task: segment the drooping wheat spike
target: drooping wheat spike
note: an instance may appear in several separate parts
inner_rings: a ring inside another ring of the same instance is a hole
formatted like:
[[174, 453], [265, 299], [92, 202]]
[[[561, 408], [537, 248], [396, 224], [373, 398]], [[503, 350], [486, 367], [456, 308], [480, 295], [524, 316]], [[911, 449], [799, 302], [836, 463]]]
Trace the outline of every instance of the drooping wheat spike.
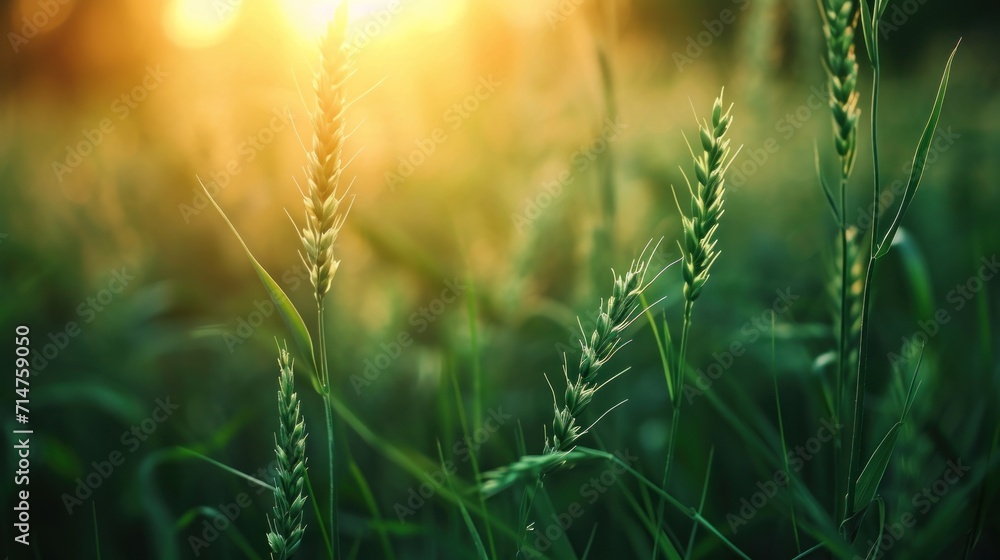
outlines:
[[852, 0], [818, 0], [823, 19], [823, 28], [827, 47], [824, 59], [829, 79], [830, 104], [833, 116], [835, 144], [842, 165], [841, 172], [843, 178], [849, 176], [854, 164], [857, 148], [857, 124], [860, 112], [858, 105], [859, 94], [857, 90], [858, 66], [855, 55], [854, 38], [858, 13]]
[[567, 386], [564, 395], [564, 405], [560, 407], [554, 396], [554, 416], [551, 436], [546, 437], [544, 453], [558, 453], [572, 450], [575, 441], [589, 430], [578, 424], [580, 415], [589, 405], [594, 395], [603, 385], [597, 382], [599, 371], [624, 343], [622, 336], [624, 331], [638, 315], [641, 294], [647, 286], [644, 279], [653, 255], [645, 260], [641, 254], [638, 260], [633, 261], [628, 271], [623, 275], [613, 274], [614, 281], [611, 297], [600, 303], [595, 327], [588, 338], [581, 325], [581, 355], [575, 380], [570, 378], [567, 362], [564, 356], [563, 371]]
[[345, 84], [351, 73], [351, 64], [348, 47], [344, 40], [347, 20], [347, 2], [341, 2], [321, 44], [321, 64], [314, 81], [317, 106], [311, 117], [313, 132], [312, 150], [308, 155], [308, 190], [305, 194], [306, 222], [300, 234], [305, 251], [303, 258], [315, 290], [316, 299], [319, 303], [328, 291], [339, 264], [334, 257], [333, 247], [346, 214], [339, 211], [344, 195], [338, 192], [343, 169], [342, 155], [345, 137], [345, 110], [347, 106]]
[[297, 394], [294, 390], [293, 360], [285, 348], [280, 348], [279, 353], [279, 389], [278, 393], [279, 417], [279, 430], [275, 437], [275, 450], [277, 469], [275, 480], [275, 504], [273, 510], [273, 518], [269, 519], [270, 532], [266, 536], [275, 559], [286, 560], [292, 556], [300, 545], [305, 529], [303, 522], [303, 507], [305, 503], [304, 486], [306, 471], [305, 443], [307, 434]]
[[688, 180], [688, 187], [691, 197], [691, 216], [681, 216], [684, 232], [684, 255], [683, 270], [684, 284], [683, 293], [686, 301], [692, 303], [696, 300], [709, 276], [710, 269], [719, 254], [715, 249], [716, 241], [714, 237], [719, 219], [723, 213], [724, 191], [724, 173], [729, 163], [730, 141], [724, 137], [732, 122], [731, 105], [723, 114], [722, 93], [714, 102], [711, 123], [702, 120], [699, 133], [703, 153], [696, 157], [692, 150], [697, 188], [693, 188]]

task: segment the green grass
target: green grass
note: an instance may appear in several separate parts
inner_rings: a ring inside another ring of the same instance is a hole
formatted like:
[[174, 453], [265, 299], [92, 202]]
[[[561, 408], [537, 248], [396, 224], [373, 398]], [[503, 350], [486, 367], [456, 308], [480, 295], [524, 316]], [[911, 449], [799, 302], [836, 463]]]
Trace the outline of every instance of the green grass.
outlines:
[[[926, 23], [941, 14], [930, 2], [887, 40], [877, 30], [900, 3], [821, 0], [810, 18], [762, 4], [736, 20], [682, 72], [673, 73], [670, 56], [730, 4], [679, 10], [678, 28], [661, 30], [662, 8], [583, 3], [547, 36], [539, 33], [506, 6], [467, 16], [463, 48], [443, 47], [441, 29], [394, 42], [390, 30], [351, 65], [340, 59], [337, 35], [304, 61], [291, 58], [229, 102], [276, 94], [272, 85], [315, 74], [319, 108], [266, 150], [187, 223], [176, 212], [195, 177], [230, 152], [215, 145], [200, 163], [180, 117], [204, 107], [149, 103], [50, 197], [32, 170], [66, 139], [55, 133], [64, 114], [5, 115], [11, 131], [0, 142], [0, 201], [1, 317], [31, 322], [34, 350], [58, 345], [70, 319], [81, 326], [33, 382], [32, 516], [35, 557], [189, 558], [192, 538], [206, 540], [201, 558], [669, 558], [993, 558], [999, 549], [996, 334], [998, 284], [980, 275], [1000, 240], [995, 94], [976, 89], [996, 76], [983, 42], [969, 39], [946, 57], [958, 34]], [[493, 74], [503, 85], [438, 146], [395, 193], [382, 188], [383, 174], [416, 145], [479, 77]], [[590, 164], [578, 168], [573, 157], [604, 118], [623, 119], [629, 131]], [[89, 321], [75, 311], [125, 262], [138, 277]], [[91, 493], [82, 516], [67, 514], [62, 501], [115, 450], [125, 458]], [[167, 394], [182, 407], [130, 452], [121, 433], [146, 421], [152, 401]], [[564, 169], [570, 178], [522, 233], [511, 222]], [[273, 309], [233, 351], [220, 341], [267, 298]], [[134, 131], [156, 131], [164, 146], [141, 157], [124, 149]], [[775, 125], [804, 106], [811, 114], [788, 138]], [[876, 204], [897, 178], [902, 188], [887, 208]], [[281, 206], [297, 217], [305, 202], [304, 226], [289, 227]], [[951, 129], [961, 135], [942, 152], [935, 139]], [[219, 118], [212, 136], [242, 138]], [[304, 164], [307, 180], [299, 193], [289, 176]], [[344, 96], [345, 78], [354, 92], [383, 84], [358, 100]], [[798, 296], [785, 310], [774, 297], [785, 289]], [[275, 339], [288, 342], [278, 369], [274, 368]], [[811, 85], [830, 96], [810, 107]], [[808, 56], [793, 51], [804, 44], [823, 48]], [[64, 517], [59, 539], [44, 537]], [[525, 48], [485, 49], [493, 41]]]

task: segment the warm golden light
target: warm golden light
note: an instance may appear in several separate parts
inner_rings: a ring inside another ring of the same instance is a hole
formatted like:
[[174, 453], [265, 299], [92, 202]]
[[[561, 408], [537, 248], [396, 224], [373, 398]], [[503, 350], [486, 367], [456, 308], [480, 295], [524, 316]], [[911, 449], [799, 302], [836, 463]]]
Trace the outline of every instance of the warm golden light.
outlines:
[[[390, 25], [402, 25], [395, 19], [404, 20], [425, 29], [441, 29], [451, 26], [460, 18], [465, 8], [465, 0], [349, 0], [349, 24], [362, 32], [364, 25], [374, 22], [383, 27]], [[291, 26], [300, 32], [306, 40], [315, 40], [321, 37], [333, 15], [335, 9], [343, 0], [285, 0], [281, 3]]]
[[233, 27], [244, 0], [172, 0], [165, 6], [164, 25], [167, 37], [177, 45], [186, 48], [201, 48], [211, 46], [222, 40]]

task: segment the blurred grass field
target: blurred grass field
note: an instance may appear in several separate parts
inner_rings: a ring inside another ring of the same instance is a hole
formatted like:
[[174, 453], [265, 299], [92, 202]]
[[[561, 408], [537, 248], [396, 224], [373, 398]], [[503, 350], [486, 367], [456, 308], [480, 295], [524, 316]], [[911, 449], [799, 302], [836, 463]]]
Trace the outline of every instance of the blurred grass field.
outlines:
[[[734, 106], [733, 143], [744, 146], [729, 172], [726, 210], [718, 232], [720, 254], [693, 325], [688, 359], [694, 369], [723, 373], [686, 402], [670, 490], [686, 504], [698, 504], [710, 454], [715, 453], [703, 515], [753, 558], [792, 558], [796, 549], [784, 491], [760, 507], [749, 502], [782, 467], [771, 369], [777, 373], [788, 446], [806, 445], [829, 417], [819, 387], [824, 355], [836, 349], [829, 290], [836, 232], [814, 170], [814, 145], [832, 170], [832, 137], [821, 56], [822, 33], [816, 5], [795, 0], [634, 2], [405, 1], [352, 3], [357, 52], [348, 117], [352, 210], [336, 246], [341, 265], [330, 296], [328, 340], [335, 391], [365, 427], [338, 421], [341, 546], [356, 558], [466, 558], [476, 554], [458, 508], [437, 491], [428, 499], [401, 457], [437, 475], [439, 444], [464, 485], [473, 482], [472, 454], [483, 471], [513, 462], [523, 450], [539, 454], [553, 414], [546, 372], [559, 392], [560, 365], [611, 285], [610, 269], [625, 270], [650, 239], [663, 239], [655, 258], [660, 268], [680, 257], [681, 224], [670, 186], [682, 192], [697, 124], [722, 85]], [[3, 548], [13, 558], [94, 558], [95, 521], [104, 558], [265, 558], [270, 497], [240, 479], [175, 451], [185, 446], [246, 473], [258, 473], [274, 460], [276, 340], [288, 336], [238, 244], [197, 186], [202, 178], [255, 254], [302, 310], [314, 304], [287, 212], [299, 223], [317, 32], [324, 15], [308, 2], [73, 0], [57, 6], [33, 38], [0, 50], [0, 313], [5, 329], [30, 325], [36, 357], [32, 379], [31, 552], [7, 538]], [[918, 395], [881, 488], [889, 522], [915, 516], [884, 558], [960, 558], [980, 502], [989, 514], [972, 558], [992, 558], [1000, 548], [994, 435], [998, 425], [1000, 284], [980, 272], [1000, 254], [1000, 73], [995, 63], [998, 9], [993, 3], [893, 2], [916, 10], [884, 33], [880, 147], [885, 185], [904, 177], [949, 51], [962, 38], [933, 154], [897, 245], [876, 276], [865, 457], [898, 417], [913, 364], [912, 342], [926, 341]], [[659, 481], [669, 434], [670, 404], [650, 324], [640, 319], [610, 367], [630, 370], [602, 391], [600, 411], [626, 399], [587, 436], [587, 445], [635, 457], [634, 468]], [[601, 478], [608, 466], [584, 464], [545, 481], [553, 513], [580, 503], [582, 514], [554, 541], [551, 558], [581, 557], [596, 526], [589, 558], [650, 557], [653, 540], [629, 499], [651, 499], [628, 477]], [[847, 203], [852, 220], [871, 203], [870, 72], [862, 61], [860, 152]], [[326, 471], [321, 402], [303, 374], [299, 377], [314, 486]], [[656, 322], [680, 320], [682, 277], [675, 265], [646, 291]], [[796, 475], [818, 502], [831, 507], [830, 448], [821, 446]], [[5, 0], [0, 7], [11, 34], [19, 34], [46, 2]], [[490, 514], [513, 527], [519, 501], [513, 492], [489, 500]], [[301, 559], [325, 554], [310, 504]], [[691, 558], [727, 558], [730, 553], [702, 531]], [[614, 212], [609, 220], [600, 178], [611, 153]], [[953, 462], [971, 467], [956, 483], [934, 490]], [[211, 511], [238, 511], [211, 540]], [[598, 53], [606, 52], [615, 99], [609, 106]], [[666, 520], [687, 542], [687, 518], [669, 511]], [[162, 421], [146, 422], [168, 397], [178, 408]], [[515, 557], [513, 541], [499, 536], [499, 557]], [[117, 451], [123, 459], [105, 476], [100, 466]], [[890, 368], [893, 354], [908, 358], [902, 371]], [[543, 533], [554, 521], [541, 514], [535, 526]], [[608, 245], [593, 233], [610, 222]], [[8, 482], [4, 502], [16, 501]]]

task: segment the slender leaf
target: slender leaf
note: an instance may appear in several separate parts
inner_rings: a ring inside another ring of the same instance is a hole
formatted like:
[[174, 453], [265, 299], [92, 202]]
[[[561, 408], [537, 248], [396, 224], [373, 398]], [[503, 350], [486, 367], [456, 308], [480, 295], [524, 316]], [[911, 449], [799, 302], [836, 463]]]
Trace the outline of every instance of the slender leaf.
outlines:
[[591, 533], [586, 546], [583, 553], [581, 560], [587, 560], [595, 537], [596, 535], [598, 526], [595, 524], [592, 529]]
[[[697, 511], [699, 514], [703, 514], [709, 486], [711, 470], [714, 459], [714, 446], [711, 446], [710, 452], [706, 469], [704, 481]], [[698, 524], [694, 522], [689, 535], [688, 544], [685, 553], [685, 560], [689, 559], [693, 550]]]
[[225, 221], [242, 246], [280, 315], [288, 328], [297, 347], [311, 362], [314, 372], [318, 372], [312, 339], [307, 328], [298, 311], [284, 292], [255, 258], [235, 227], [204, 185], [199, 179], [201, 186], [209, 200]]
[[389, 560], [396, 558], [390, 543], [385, 524], [370, 487], [361, 469], [352, 457], [349, 462], [349, 469], [357, 484], [357, 488], [373, 517], [374, 525], [382, 547], [383, 553], [382, 558]]
[[878, 59], [878, 42], [877, 31], [873, 17], [873, 13], [867, 0], [861, 0], [861, 9], [860, 20], [869, 60], [873, 67], [877, 70], [879, 66]]
[[817, 176], [818, 179], [835, 220], [839, 227], [842, 223], [839, 209], [829, 185], [822, 173], [821, 168], [818, 146], [814, 142], [814, 159]]
[[246, 474], [238, 470], [197, 452], [183, 447], [177, 447], [176, 450], [182, 455], [188, 455], [202, 460], [236, 476], [240, 477], [265, 488], [272, 492], [276, 491], [275, 487], [252, 476]]
[[900, 420], [892, 426], [875, 451], [862, 471], [857, 481], [857, 491], [855, 503], [870, 503], [873, 499], [886, 470], [903, 423], [911, 405], [916, 392], [916, 380], [923, 354], [923, 347], [920, 354], [907, 394]]
[[[986, 514], [988, 508], [989, 496], [990, 475], [985, 475], [981, 484], [979, 496], [977, 501], [976, 512], [971, 530], [969, 531], [964, 552], [963, 559], [968, 560], [973, 549], [978, 542], [982, 534], [987, 519]], [[1000, 439], [1000, 424], [995, 429], [991, 447], [987, 459], [986, 464], [988, 468], [992, 465], [994, 452], [997, 450]]]
[[862, 507], [857, 510], [841, 524], [840, 531], [849, 543], [853, 543], [870, 508], [871, 502], [866, 502]]
[[897, 214], [879, 246], [875, 258], [881, 258], [891, 249], [891, 243], [906, 211], [914, 196], [924, 171], [926, 160], [941, 114], [949, 80], [952, 63], [961, 42], [960, 40], [949, 57], [943, 74], [932, 110], [924, 130], [918, 143], [910, 173]]
[[96, 503], [92, 501], [92, 509], [94, 532], [96, 555], [97, 560], [101, 560], [101, 550], [99, 536], [97, 517], [96, 507]]
[[[478, 531], [464, 503], [464, 499], [460, 495], [456, 501], [465, 524], [473, 539], [477, 553], [478, 560], [490, 560]], [[447, 483], [450, 489], [458, 495], [452, 483], [450, 474], [447, 468], [440, 442], [438, 442], [438, 454]]]
[[889, 0], [876, 0], [875, 11], [875, 22], [877, 27], [878, 20], [880, 20], [884, 13], [889, 3]]
[[874, 559], [878, 553], [879, 545], [884, 534], [886, 518], [884, 502], [881, 497], [877, 497], [876, 501], [878, 505], [879, 513], [879, 534], [877, 539], [873, 543], [866, 557], [866, 560]]

